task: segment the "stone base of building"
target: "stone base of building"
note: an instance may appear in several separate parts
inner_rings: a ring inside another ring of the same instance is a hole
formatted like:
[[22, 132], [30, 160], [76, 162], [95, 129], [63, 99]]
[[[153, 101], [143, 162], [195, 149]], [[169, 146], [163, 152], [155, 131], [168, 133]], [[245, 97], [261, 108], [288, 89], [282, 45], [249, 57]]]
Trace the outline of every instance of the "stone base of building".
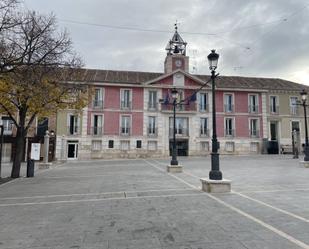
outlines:
[[231, 192], [231, 181], [226, 179], [218, 180], [211, 180], [208, 178], [204, 178], [200, 179], [202, 183], [202, 190], [209, 193], [222, 193]]
[[46, 169], [51, 168], [49, 167], [53, 164], [51, 163], [40, 163], [39, 165], [38, 163], [38, 168], [41, 169]]
[[306, 168], [309, 168], [309, 161], [300, 161], [300, 165]]
[[182, 173], [183, 169], [182, 165], [168, 165], [167, 168], [167, 172], [172, 173]]

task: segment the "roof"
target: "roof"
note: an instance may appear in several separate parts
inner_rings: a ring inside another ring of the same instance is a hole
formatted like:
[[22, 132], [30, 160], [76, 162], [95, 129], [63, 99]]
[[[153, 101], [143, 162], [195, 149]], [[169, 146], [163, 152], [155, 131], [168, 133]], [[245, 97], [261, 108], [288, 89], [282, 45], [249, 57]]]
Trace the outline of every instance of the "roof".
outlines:
[[[76, 81], [88, 83], [101, 83], [128, 84], [141, 85], [146, 82], [152, 81], [164, 75], [163, 73], [149, 72], [127, 71], [106, 70], [92, 69], [79, 69], [76, 77], [71, 81]], [[217, 88], [226, 88], [249, 89], [279, 90], [300, 90], [304, 88], [308, 88], [308, 86], [293, 82], [277, 78], [266, 78], [252, 77], [230, 76], [219, 76], [216, 81]], [[200, 79], [205, 82], [211, 77], [208, 75], [191, 75]]]

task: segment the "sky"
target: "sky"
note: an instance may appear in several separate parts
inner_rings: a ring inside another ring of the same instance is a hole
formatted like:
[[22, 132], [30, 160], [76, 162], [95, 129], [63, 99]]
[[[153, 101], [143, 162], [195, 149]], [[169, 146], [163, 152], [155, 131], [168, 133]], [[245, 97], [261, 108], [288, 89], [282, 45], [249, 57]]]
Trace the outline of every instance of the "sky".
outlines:
[[197, 74], [209, 74], [207, 56], [213, 48], [220, 56], [217, 71], [221, 75], [280, 78], [309, 85], [309, 0], [177, 0], [108, 0], [23, 0], [22, 4], [25, 9], [34, 10], [42, 14], [54, 13], [58, 21], [59, 29], [67, 29], [73, 42], [74, 49], [82, 58], [86, 68], [113, 70], [156, 72], [163, 72], [164, 60], [166, 55], [165, 46], [174, 33], [174, 23], [178, 22], [178, 32], [187, 43], [187, 54], [190, 58], [190, 72]]

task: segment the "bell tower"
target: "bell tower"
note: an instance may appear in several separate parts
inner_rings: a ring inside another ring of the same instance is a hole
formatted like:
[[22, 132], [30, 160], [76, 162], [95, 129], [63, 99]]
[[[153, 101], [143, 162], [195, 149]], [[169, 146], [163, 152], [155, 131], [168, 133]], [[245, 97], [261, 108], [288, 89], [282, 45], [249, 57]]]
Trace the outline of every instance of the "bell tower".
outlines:
[[182, 39], [178, 32], [177, 22], [175, 25], [175, 32], [172, 38], [168, 43], [166, 46], [165, 50], [167, 51], [167, 55], [165, 59], [164, 67], [164, 71], [165, 73], [169, 73], [175, 70], [180, 69], [186, 72], [190, 71], [189, 70], [189, 58], [186, 54], [186, 47], [187, 43]]

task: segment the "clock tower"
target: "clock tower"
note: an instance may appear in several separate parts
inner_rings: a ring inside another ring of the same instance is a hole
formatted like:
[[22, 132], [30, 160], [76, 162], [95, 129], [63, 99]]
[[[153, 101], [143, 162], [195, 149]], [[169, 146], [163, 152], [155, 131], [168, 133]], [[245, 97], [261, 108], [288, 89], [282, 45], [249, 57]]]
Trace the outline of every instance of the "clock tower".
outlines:
[[179, 34], [177, 28], [178, 30], [177, 24], [175, 24], [175, 32], [172, 38], [168, 43], [165, 49], [167, 51], [167, 55], [165, 59], [164, 67], [164, 71], [165, 73], [169, 73], [175, 70], [180, 69], [186, 72], [190, 71], [189, 70], [189, 58], [186, 54], [186, 47], [187, 43], [183, 40]]

